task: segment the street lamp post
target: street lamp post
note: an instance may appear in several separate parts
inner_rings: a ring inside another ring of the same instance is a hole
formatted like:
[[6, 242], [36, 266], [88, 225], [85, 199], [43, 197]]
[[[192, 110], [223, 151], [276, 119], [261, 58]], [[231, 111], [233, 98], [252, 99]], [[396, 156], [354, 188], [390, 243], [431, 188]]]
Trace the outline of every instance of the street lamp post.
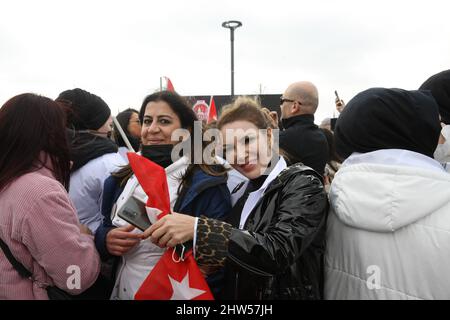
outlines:
[[230, 29], [230, 33], [231, 51], [231, 95], [234, 96], [234, 33], [235, 29], [242, 26], [242, 23], [239, 21], [232, 20], [230, 21], [226, 21], [222, 23], [222, 27]]

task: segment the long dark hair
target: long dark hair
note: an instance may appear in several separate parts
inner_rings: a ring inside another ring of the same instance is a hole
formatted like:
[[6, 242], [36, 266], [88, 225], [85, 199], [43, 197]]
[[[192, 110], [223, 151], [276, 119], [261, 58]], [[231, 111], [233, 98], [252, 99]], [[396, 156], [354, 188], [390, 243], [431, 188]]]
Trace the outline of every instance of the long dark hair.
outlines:
[[[203, 151], [211, 144], [216, 144], [218, 141], [207, 141], [203, 139], [204, 134], [206, 130], [215, 128], [214, 124], [209, 125], [205, 125], [202, 121], [198, 121], [199, 125], [191, 130], [190, 137], [190, 147], [191, 153], [186, 155], [190, 158], [190, 164], [187, 169], [183, 176], [180, 178], [181, 182], [177, 192], [181, 193], [182, 188], [185, 188], [191, 185], [194, 175], [197, 170], [201, 170], [205, 173], [211, 176], [227, 176], [228, 171], [225, 166], [221, 164], [217, 161], [215, 157], [216, 155], [214, 149], [212, 150], [212, 154], [204, 154]], [[202, 158], [201, 164], [195, 164], [196, 141], [202, 141], [201, 146], [202, 156], [208, 157], [208, 159]], [[206, 164], [205, 161], [207, 160], [211, 164]]]
[[167, 91], [160, 91], [149, 95], [145, 98], [142, 104], [139, 114], [139, 118], [142, 124], [143, 122], [143, 118], [145, 113], [146, 107], [149, 102], [157, 102], [162, 101], [167, 103], [175, 114], [177, 115], [180, 121], [182, 128], [186, 129], [191, 130], [194, 124], [194, 121], [198, 120], [196, 115], [192, 108], [184, 98], [175, 92]]
[[[193, 141], [202, 137], [197, 137], [197, 135], [203, 135], [204, 129], [202, 126], [200, 132], [194, 132], [194, 122], [198, 120], [197, 116], [185, 98], [184, 98], [175, 92], [167, 91], [160, 91], [149, 95], [143, 100], [139, 114], [139, 120], [143, 123], [144, 114], [148, 103], [162, 101], [167, 103], [172, 110], [178, 117], [182, 128], [190, 131], [191, 133], [192, 151], [193, 149]], [[194, 164], [194, 152], [190, 155], [191, 162], [184, 175], [180, 178], [181, 182], [180, 187], [185, 187], [189, 185], [196, 170], [199, 168], [207, 174], [214, 176], [226, 175], [226, 169], [221, 165]], [[113, 176], [120, 180], [120, 185], [124, 186], [133, 173], [129, 164], [120, 170], [113, 174]], [[204, 142], [202, 146], [206, 146]]]
[[[117, 114], [116, 118], [120, 125], [126, 135], [126, 136], [130, 136], [128, 129], [130, 119], [133, 113], [135, 113], [139, 115], [139, 111], [136, 110], [131, 108], [129, 108]], [[114, 125], [114, 138], [118, 146], [121, 147], [126, 146], [126, 144], [121, 135], [115, 124]], [[138, 151], [138, 149], [135, 150]]]
[[17, 178], [27, 173], [35, 171], [45, 166], [50, 159], [53, 173], [56, 178], [68, 191], [70, 175], [70, 165], [69, 148], [66, 133], [66, 114], [62, 106], [49, 98], [29, 93], [25, 93], [14, 97], [7, 101], [0, 109], [0, 192]]

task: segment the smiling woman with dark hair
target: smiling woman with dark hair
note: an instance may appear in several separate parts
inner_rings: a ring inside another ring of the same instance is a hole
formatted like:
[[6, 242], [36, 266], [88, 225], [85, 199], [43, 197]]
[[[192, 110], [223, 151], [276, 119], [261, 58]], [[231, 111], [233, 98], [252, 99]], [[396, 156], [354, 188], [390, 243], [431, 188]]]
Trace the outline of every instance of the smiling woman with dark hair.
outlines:
[[[79, 224], [75, 210], [69, 198], [66, 190], [69, 184], [70, 166], [68, 142], [65, 133], [65, 112], [59, 104], [48, 98], [31, 94], [23, 94], [10, 99], [0, 110], [0, 238], [20, 263], [33, 274], [33, 279], [22, 278], [2, 252], [0, 256], [0, 299], [48, 299], [46, 285], [54, 285], [71, 294], [78, 294], [90, 287], [96, 279], [100, 268], [99, 258], [87, 228]], [[79, 266], [81, 273], [81, 288], [73, 289], [67, 288], [68, 268], [74, 265]]]
[[[202, 214], [219, 219], [224, 219], [231, 209], [230, 193], [227, 186], [227, 175], [225, 169], [222, 165], [216, 165], [196, 164], [192, 161], [193, 153], [183, 155], [177, 159], [172, 158], [172, 150], [180, 141], [171, 140], [174, 131], [182, 129], [190, 133], [193, 143], [198, 134], [203, 134], [194, 130], [194, 123], [197, 119], [195, 114], [184, 98], [174, 92], [163, 91], [151, 94], [144, 99], [140, 112], [140, 118], [142, 125], [141, 137], [142, 143], [141, 152], [142, 156], [152, 161], [165, 169], [169, 191], [171, 209], [193, 216], [198, 216]], [[112, 258], [114, 267], [118, 270], [111, 276], [116, 278], [111, 298], [123, 300], [133, 299], [135, 294], [147, 276], [159, 260], [164, 250], [149, 241], [141, 241], [142, 233], [117, 215], [118, 208], [123, 205], [125, 199], [131, 195], [145, 203], [147, 198], [153, 195], [146, 195], [129, 165], [106, 180], [104, 189], [102, 210], [104, 217], [103, 223], [96, 232], [95, 238], [97, 247], [104, 261]], [[207, 279], [213, 291], [217, 291], [221, 284], [222, 274], [218, 273]]]

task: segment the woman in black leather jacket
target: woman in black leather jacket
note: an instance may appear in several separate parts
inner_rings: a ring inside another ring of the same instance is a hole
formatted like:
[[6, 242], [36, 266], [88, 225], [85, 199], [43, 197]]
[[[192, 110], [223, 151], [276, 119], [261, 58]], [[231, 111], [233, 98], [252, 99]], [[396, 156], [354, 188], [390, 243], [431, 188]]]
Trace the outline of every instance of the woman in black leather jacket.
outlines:
[[220, 267], [225, 267], [225, 289], [221, 298], [228, 299], [322, 299], [322, 291], [324, 239], [324, 228], [328, 206], [327, 198], [320, 175], [310, 168], [299, 163], [288, 167], [284, 158], [273, 151], [274, 142], [269, 120], [255, 101], [245, 98], [238, 98], [235, 103], [224, 111], [218, 122], [218, 126], [224, 139], [224, 150], [226, 158], [233, 167], [249, 179], [249, 183], [242, 188], [245, 192], [235, 205], [227, 222], [220, 221], [204, 217], [196, 218], [176, 213], [168, 215], [154, 224], [146, 233], [157, 245], [170, 247], [194, 239], [196, 261], [205, 273], [211, 272]]

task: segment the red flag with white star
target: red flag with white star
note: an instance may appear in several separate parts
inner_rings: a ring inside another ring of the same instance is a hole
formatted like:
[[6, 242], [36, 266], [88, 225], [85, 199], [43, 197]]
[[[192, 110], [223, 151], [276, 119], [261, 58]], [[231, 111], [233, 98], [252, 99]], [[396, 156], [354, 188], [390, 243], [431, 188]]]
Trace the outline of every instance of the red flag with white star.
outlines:
[[170, 213], [170, 200], [167, 182], [167, 179], [165, 169], [148, 159], [135, 153], [130, 152], [126, 154], [128, 155], [129, 163], [134, 173], [142, 188], [148, 197], [147, 207], [156, 208], [162, 211], [157, 218], [160, 219], [165, 215]]
[[[192, 248], [186, 253], [181, 261], [173, 248], [168, 248], [142, 284], [135, 295], [135, 300], [213, 300], [213, 296], [204, 277], [199, 268], [192, 254]], [[157, 217], [159, 219], [165, 215], [170, 213], [170, 202], [165, 169], [153, 162], [135, 153], [127, 153], [130, 165], [136, 177], [144, 191], [148, 195], [147, 207], [156, 208], [162, 211]]]
[[203, 275], [198, 267], [192, 254], [192, 250], [185, 254], [184, 261], [174, 262], [173, 255], [173, 248], [167, 250], [153, 269], [150, 274], [143, 283], [135, 295], [135, 300], [212, 300], [214, 299]]

